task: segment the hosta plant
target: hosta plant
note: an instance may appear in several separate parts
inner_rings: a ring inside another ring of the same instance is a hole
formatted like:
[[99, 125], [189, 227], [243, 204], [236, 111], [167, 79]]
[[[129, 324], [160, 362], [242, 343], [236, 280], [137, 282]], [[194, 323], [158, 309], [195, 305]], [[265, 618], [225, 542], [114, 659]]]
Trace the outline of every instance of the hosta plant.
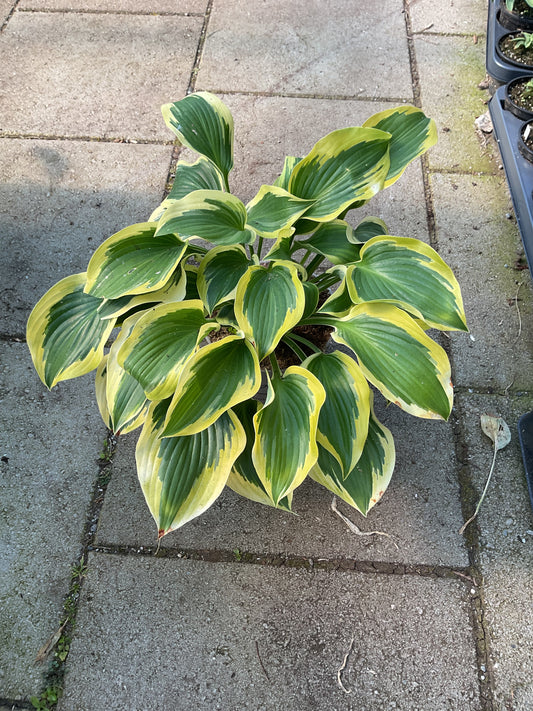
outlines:
[[[398, 181], [408, 164], [425, 152], [436, 140], [436, 126], [419, 109], [405, 105], [373, 115], [362, 126], [338, 129], [318, 141], [304, 157], [287, 157], [273, 185], [263, 185], [247, 205], [229, 191], [229, 175], [233, 165], [233, 120], [228, 108], [215, 96], [201, 91], [162, 108], [164, 119], [183, 145], [199, 154], [195, 162], [179, 162], [170, 194], [145, 222], [132, 225], [107, 238], [93, 253], [86, 272], [69, 276], [52, 287], [36, 305], [28, 321], [27, 338], [37, 372], [47, 387], [96, 370], [96, 398], [105, 424], [118, 435], [141, 427], [136, 454], [139, 481], [161, 537], [207, 510], [226, 486], [254, 501], [290, 510], [294, 491], [308, 475], [365, 515], [386, 489], [394, 468], [395, 452], [391, 432], [374, 416], [372, 387], [413, 416], [446, 420], [453, 406], [450, 367], [445, 351], [426, 334], [429, 329], [466, 330], [460, 289], [449, 267], [430, 246], [413, 238], [391, 236], [381, 219], [367, 217], [356, 224], [345, 214], [367, 203], [376, 193]], [[322, 329], [344, 348], [322, 352], [314, 335]], [[258, 395], [264, 380], [266, 396]]]

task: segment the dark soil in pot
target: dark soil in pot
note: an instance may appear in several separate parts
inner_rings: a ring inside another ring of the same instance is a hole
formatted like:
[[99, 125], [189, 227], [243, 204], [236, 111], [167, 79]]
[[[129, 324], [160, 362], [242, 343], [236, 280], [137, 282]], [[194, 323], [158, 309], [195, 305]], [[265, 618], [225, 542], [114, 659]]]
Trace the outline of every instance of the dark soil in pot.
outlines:
[[516, 32], [514, 33], [506, 34], [499, 41], [497, 49], [501, 57], [515, 65], [533, 68], [533, 47], [527, 48], [527, 49], [516, 46], [515, 39], [520, 37], [523, 34], [520, 32]]
[[528, 86], [529, 82], [532, 82], [532, 77], [520, 77], [510, 82], [506, 85], [505, 100], [505, 105], [507, 109], [520, 118], [527, 120], [533, 117], [533, 86]]
[[498, 19], [501, 25], [510, 30], [523, 29], [530, 31], [533, 29], [533, 9], [523, 0], [515, 0], [512, 11], [507, 9], [505, 0], [502, 0]]

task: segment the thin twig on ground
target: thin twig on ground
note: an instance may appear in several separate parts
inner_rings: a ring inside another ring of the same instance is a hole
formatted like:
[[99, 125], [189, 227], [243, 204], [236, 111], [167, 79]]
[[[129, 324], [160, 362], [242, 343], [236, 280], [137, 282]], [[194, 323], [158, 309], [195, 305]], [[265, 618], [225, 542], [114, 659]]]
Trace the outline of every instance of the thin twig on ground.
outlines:
[[393, 536], [385, 532], [377, 531], [368, 531], [370, 532], [363, 531], [355, 524], [337, 509], [336, 498], [334, 496], [331, 505], [331, 510], [337, 514], [346, 524], [351, 531], [357, 535], [362, 536], [370, 536], [377, 535], [384, 536], [390, 539], [397, 549], [399, 548], [395, 541]]
[[351, 640], [349, 648], [344, 657], [343, 661], [341, 665], [337, 671], [337, 680], [339, 685], [346, 694], [352, 693], [351, 689], [347, 690], [342, 681], [341, 675], [345, 668], [349, 657], [353, 650], [355, 639], [355, 634]]
[[262, 669], [268, 681], [270, 682], [270, 679], [262, 660], [260, 655], [258, 643], [256, 639], [255, 643], [256, 651], [258, 659], [260, 663]]

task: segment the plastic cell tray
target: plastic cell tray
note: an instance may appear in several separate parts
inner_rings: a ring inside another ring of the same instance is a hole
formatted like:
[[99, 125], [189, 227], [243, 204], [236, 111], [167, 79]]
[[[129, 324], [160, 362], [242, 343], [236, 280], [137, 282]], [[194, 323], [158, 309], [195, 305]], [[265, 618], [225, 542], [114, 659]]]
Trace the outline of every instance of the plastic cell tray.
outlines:
[[533, 275], [533, 164], [521, 155], [518, 149], [518, 140], [521, 128], [524, 122], [505, 109], [504, 103], [505, 93], [505, 87], [499, 87], [489, 102], [489, 109], [496, 139], [498, 143], [507, 180], [510, 190], [515, 213], [530, 271]]
[[500, 84], [505, 84], [517, 77], [532, 73], [531, 69], [528, 70], [526, 66], [519, 66], [507, 61], [499, 55], [496, 48], [501, 38], [510, 31], [499, 23], [498, 18], [498, 14], [501, 4], [500, 0], [489, 0], [488, 7], [487, 35], [486, 52], [486, 66], [487, 72], [494, 80]]
[[519, 417], [518, 426], [518, 432], [526, 476], [530, 499], [533, 508], [533, 411]]

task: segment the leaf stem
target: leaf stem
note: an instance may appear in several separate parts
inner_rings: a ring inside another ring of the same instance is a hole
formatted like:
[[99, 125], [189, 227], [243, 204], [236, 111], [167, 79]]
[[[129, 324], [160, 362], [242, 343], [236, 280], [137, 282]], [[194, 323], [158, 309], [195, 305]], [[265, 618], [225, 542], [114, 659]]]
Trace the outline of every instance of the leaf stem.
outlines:
[[467, 527], [477, 516], [487, 492], [492, 475], [494, 470], [497, 452], [498, 450], [496, 443], [494, 443], [494, 452], [493, 456], [492, 463], [488, 477], [480, 499], [475, 510], [474, 514], [468, 520], [461, 528], [458, 533], [462, 535]]
[[290, 338], [305, 345], [306, 346], [316, 353], [321, 353], [322, 351], [313, 343], [306, 338], [298, 334], [290, 333]]
[[315, 270], [325, 259], [324, 255], [318, 254], [311, 260], [311, 261], [307, 267], [306, 266], [307, 273], [308, 271], [308, 276], [312, 275]]
[[272, 369], [272, 373], [273, 379], [277, 378], [281, 379], [282, 378], [282, 374], [277, 360], [273, 352], [269, 356], [270, 361]]
[[288, 336], [284, 336], [282, 340], [289, 348], [291, 348], [296, 355], [301, 361], [305, 360], [307, 356], [301, 348], [294, 342], [292, 338]]
[[264, 238], [260, 235], [258, 238], [257, 248], [256, 253], [260, 261], [261, 257], [261, 254], [263, 246], [263, 240]]

